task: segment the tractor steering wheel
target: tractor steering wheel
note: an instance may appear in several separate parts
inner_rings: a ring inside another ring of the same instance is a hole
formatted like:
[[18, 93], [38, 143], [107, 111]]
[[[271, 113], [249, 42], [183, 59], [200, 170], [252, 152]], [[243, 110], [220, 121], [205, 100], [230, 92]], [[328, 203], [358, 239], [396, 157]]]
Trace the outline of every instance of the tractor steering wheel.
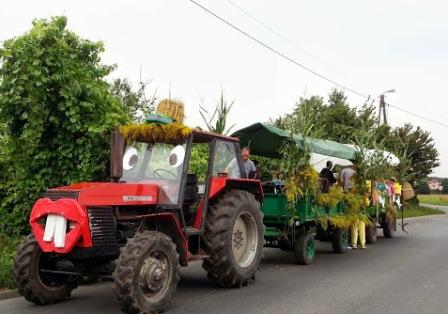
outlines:
[[167, 179], [169, 178], [165, 178], [158, 172], [163, 172], [167, 173], [173, 177], [173, 179], [177, 180], [178, 176], [174, 173], [169, 170], [160, 168], [158, 168], [153, 170], [153, 175], [161, 179]]

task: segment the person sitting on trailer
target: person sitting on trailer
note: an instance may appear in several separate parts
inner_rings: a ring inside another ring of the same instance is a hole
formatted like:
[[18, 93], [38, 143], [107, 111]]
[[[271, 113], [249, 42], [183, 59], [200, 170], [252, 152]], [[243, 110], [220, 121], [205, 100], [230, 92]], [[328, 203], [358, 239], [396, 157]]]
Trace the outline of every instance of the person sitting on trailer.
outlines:
[[330, 187], [335, 183], [336, 183], [336, 179], [331, 169], [332, 169], [333, 165], [332, 161], [328, 160], [326, 164], [326, 167], [322, 169], [319, 176], [320, 176], [321, 182], [321, 189], [323, 193], [328, 193]]

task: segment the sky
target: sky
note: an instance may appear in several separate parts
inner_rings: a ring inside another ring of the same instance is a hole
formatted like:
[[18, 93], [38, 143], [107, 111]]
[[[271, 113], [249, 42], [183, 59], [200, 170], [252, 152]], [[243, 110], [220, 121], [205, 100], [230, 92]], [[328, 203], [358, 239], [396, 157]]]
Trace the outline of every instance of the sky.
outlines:
[[[160, 99], [170, 96], [183, 100], [186, 107], [186, 123], [191, 126], [203, 125], [199, 112], [199, 104], [212, 110], [223, 88], [228, 101], [236, 100], [228, 121], [236, 124], [235, 130], [257, 122], [263, 122], [290, 112], [300, 98], [315, 95], [326, 97], [335, 86], [295, 65], [249, 39], [187, 0], [109, 1], [25, 0], [3, 1], [0, 11], [0, 41], [17, 36], [29, 30], [33, 19], [64, 15], [68, 17], [68, 27], [83, 37], [95, 41], [103, 41], [106, 49], [102, 59], [105, 64], [117, 64], [117, 69], [109, 78], [128, 78], [136, 87], [140, 79], [151, 80], [147, 90], [148, 95], [156, 92]], [[362, 94], [376, 98], [385, 91], [395, 88], [395, 93], [386, 94], [387, 103], [448, 125], [448, 107], [444, 88], [447, 84], [448, 66], [448, 4], [444, 1], [385, 0], [369, 1], [350, 0], [342, 1], [320, 0], [312, 1], [212, 0], [195, 0], [201, 4], [256, 38], [298, 62], [329, 78]], [[440, 155], [441, 166], [434, 170], [434, 175], [448, 177], [448, 145], [444, 139], [448, 128], [388, 107], [388, 123], [396, 127], [408, 122], [431, 132]], [[347, 90], [348, 102], [354, 107], [361, 107], [365, 99]], [[267, 29], [236, 8], [234, 3], [275, 31]]]

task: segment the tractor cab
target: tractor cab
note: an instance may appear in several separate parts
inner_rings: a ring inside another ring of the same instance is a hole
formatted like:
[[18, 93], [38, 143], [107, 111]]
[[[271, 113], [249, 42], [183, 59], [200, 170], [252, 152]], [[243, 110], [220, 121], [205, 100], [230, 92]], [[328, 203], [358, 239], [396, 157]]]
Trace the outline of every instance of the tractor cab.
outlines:
[[[118, 183], [149, 185], [156, 187], [158, 195], [135, 195], [134, 199], [155, 201], [156, 207], [161, 210], [171, 209], [179, 219], [187, 234], [200, 234], [204, 229], [203, 221], [209, 199], [216, 196], [230, 186], [236, 187], [239, 185], [243, 186], [243, 180], [248, 182], [242, 163], [238, 139], [193, 129], [190, 134], [183, 139], [174, 141], [169, 139], [163, 138], [153, 141], [143, 141], [142, 137], [137, 140], [127, 140], [124, 148], [116, 144], [111, 146], [113, 150], [117, 148], [123, 152], [122, 156], [113, 154], [118, 160], [112, 159], [112, 169], [121, 167], [116, 174], [112, 173]], [[250, 184], [244, 184], [248, 190], [256, 191], [259, 180], [249, 180]], [[115, 142], [123, 140], [115, 137]], [[259, 200], [263, 197], [259, 195]]]

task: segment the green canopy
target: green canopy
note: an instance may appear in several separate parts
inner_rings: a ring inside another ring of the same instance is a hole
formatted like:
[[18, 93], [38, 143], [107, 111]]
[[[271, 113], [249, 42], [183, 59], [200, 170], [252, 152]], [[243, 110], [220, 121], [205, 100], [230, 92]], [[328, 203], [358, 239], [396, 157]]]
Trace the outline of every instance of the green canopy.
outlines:
[[[232, 134], [235, 137], [239, 137], [242, 146], [249, 146], [253, 154], [266, 157], [280, 158], [279, 150], [284, 141], [289, 140], [290, 136], [289, 132], [267, 124], [261, 123], [255, 123]], [[355, 154], [355, 150], [342, 144], [330, 140], [312, 139], [306, 139], [306, 141], [309, 145], [312, 152], [328, 156], [351, 160], [354, 160]], [[303, 147], [304, 143], [302, 135], [298, 134], [294, 134], [293, 139], [299, 145]]]

